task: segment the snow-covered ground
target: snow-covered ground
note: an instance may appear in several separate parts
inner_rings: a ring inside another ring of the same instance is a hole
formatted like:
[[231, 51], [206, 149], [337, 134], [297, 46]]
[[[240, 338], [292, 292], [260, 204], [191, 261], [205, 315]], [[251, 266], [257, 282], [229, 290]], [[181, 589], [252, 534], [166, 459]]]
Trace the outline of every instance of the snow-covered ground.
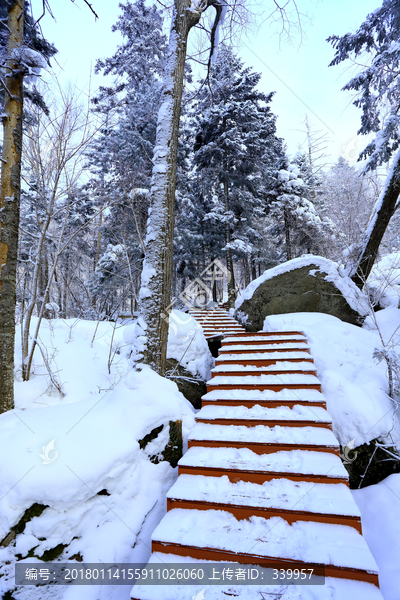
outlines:
[[[394, 405], [388, 397], [388, 380], [385, 363], [378, 363], [373, 357], [374, 350], [382, 347], [382, 341], [395, 353], [400, 354], [400, 310], [393, 305], [366, 318], [362, 328], [342, 322], [338, 319], [328, 315], [312, 313], [289, 314], [266, 317], [264, 325], [264, 331], [293, 330], [303, 331], [307, 336], [332, 421], [335, 435], [343, 446], [355, 447], [379, 436], [400, 447], [400, 428]], [[376, 485], [352, 492], [361, 512], [364, 534], [380, 570], [380, 586], [385, 600], [400, 600], [400, 529], [398, 516], [400, 509], [400, 474], [395, 474]]]
[[369, 291], [375, 302], [382, 307], [398, 307], [400, 302], [400, 252], [395, 252], [384, 257], [375, 264], [368, 279], [368, 285]]
[[[46, 354], [64, 396], [51, 383], [40, 351], [36, 351], [32, 379], [23, 383], [17, 373], [15, 410], [0, 416], [0, 444], [3, 460], [0, 466], [0, 537], [4, 537], [34, 502], [48, 505], [40, 517], [34, 517], [17, 537], [16, 543], [0, 549], [1, 573], [0, 592], [11, 589], [15, 554], [25, 556], [33, 549], [36, 557], [60, 544], [66, 544], [63, 557], [81, 555], [85, 561], [145, 562], [150, 554], [150, 536], [165, 512], [165, 494], [176, 479], [176, 472], [166, 463], [152, 464], [147, 457], [162, 451], [169, 431], [166, 425], [157, 439], [141, 451], [138, 441], [157, 426], [181, 418], [186, 440], [194, 423], [194, 411], [172, 382], [160, 378], [146, 368], [138, 373], [131, 370], [129, 356], [132, 327], [78, 320], [55, 320], [43, 322], [39, 342]], [[343, 446], [352, 442], [355, 446], [390, 433], [396, 443], [399, 430], [391, 400], [387, 396], [388, 385], [385, 365], [376, 363], [372, 353], [381, 346], [380, 335], [400, 352], [396, 328], [400, 325], [400, 310], [392, 306], [375, 314], [376, 322], [368, 316], [362, 329], [340, 321], [332, 316], [308, 313], [267, 317], [264, 330], [299, 330], [304, 332], [313, 355], [336, 435]], [[353, 492], [362, 515], [364, 532], [381, 572], [381, 586], [385, 600], [398, 600], [400, 585], [400, 533], [397, 517], [400, 507], [400, 475], [393, 475], [377, 485]], [[207, 377], [212, 362], [201, 332], [195, 324], [178, 315], [185, 322], [170, 334], [169, 355], [180, 361], [192, 372]], [[12, 592], [14, 599], [129, 600], [130, 586], [111, 587], [75, 586], [71, 589], [59, 587], [48, 592], [30, 587]], [[17, 334], [16, 365], [20, 359], [20, 342]], [[210, 458], [215, 467], [216, 452]]]
[[[161, 452], [167, 443], [170, 420], [183, 419], [184, 446], [194, 423], [194, 411], [173, 382], [160, 377], [145, 366], [140, 372], [133, 371], [129, 362], [131, 326], [121, 326], [115, 323], [62, 319], [42, 322], [39, 343], [58, 385], [52, 384], [41, 352], [37, 348], [30, 381], [22, 383], [19, 370], [15, 389], [15, 409], [0, 416], [0, 451], [3, 458], [0, 467], [0, 540], [5, 537], [27, 509], [36, 503], [48, 506], [41, 515], [32, 519], [13, 543], [0, 549], [1, 574], [0, 591], [2, 595], [14, 586], [12, 580], [16, 555], [26, 557], [30, 551], [37, 557], [61, 544], [65, 545], [63, 558], [76, 556], [87, 562], [146, 562], [150, 554], [150, 535], [166, 511], [165, 494], [176, 478], [176, 471], [166, 461], [155, 465], [147, 458]], [[170, 332], [168, 354], [178, 360], [186, 353], [182, 362], [193, 374], [208, 377], [212, 358], [201, 330], [192, 318], [181, 313], [176, 314]], [[129, 586], [98, 589], [94, 586], [69, 589], [60, 587], [47, 593], [48, 597], [77, 598], [129, 598]], [[15, 598], [46, 598], [46, 590], [29, 587], [13, 592]], [[159, 425], [165, 426], [157, 438], [141, 450], [138, 441]], [[15, 364], [21, 364], [20, 330], [17, 330]]]
[[[322, 388], [333, 423], [334, 432], [341, 445], [345, 446], [352, 442], [356, 447], [378, 437], [386, 437], [395, 425], [399, 432], [398, 423], [394, 418], [394, 406], [387, 394], [388, 382], [384, 363], [377, 364], [373, 356], [374, 350], [382, 345], [371, 317], [367, 318], [362, 328], [341, 321], [335, 317], [319, 313], [299, 313], [269, 316], [265, 320], [264, 331], [294, 330], [302, 331], [306, 334]], [[389, 323], [395, 325], [396, 321], [400, 324], [400, 311], [395, 308], [377, 312], [375, 317], [389, 339]]]

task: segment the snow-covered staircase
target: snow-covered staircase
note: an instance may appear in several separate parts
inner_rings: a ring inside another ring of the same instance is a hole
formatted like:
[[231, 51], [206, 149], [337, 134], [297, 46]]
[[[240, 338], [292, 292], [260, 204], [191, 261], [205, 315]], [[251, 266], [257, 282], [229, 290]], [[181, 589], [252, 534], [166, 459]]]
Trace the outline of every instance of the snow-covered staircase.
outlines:
[[[306, 338], [301, 332], [264, 333], [250, 334], [241, 332], [224, 338], [201, 409], [196, 416], [196, 424], [190, 436], [188, 450], [179, 463], [179, 477], [168, 493], [166, 515], [153, 533], [151, 561], [179, 562], [184, 559], [193, 562], [201, 560], [270, 565], [284, 563], [289, 568], [323, 568], [331, 589], [327, 597], [325, 586], [313, 588], [313, 598], [352, 599], [380, 599], [377, 566], [362, 535], [360, 515], [348, 486], [348, 477], [339, 455], [339, 450]], [[170, 586], [158, 587], [156, 596], [147, 586], [135, 586], [132, 593], [135, 600], [167, 600], [178, 597]], [[191, 598], [189, 593], [178, 598]]]
[[245, 332], [243, 327], [223, 309], [218, 308], [213, 310], [190, 310], [189, 312], [191, 316], [199, 322], [202, 327], [204, 334], [207, 339], [217, 336]]

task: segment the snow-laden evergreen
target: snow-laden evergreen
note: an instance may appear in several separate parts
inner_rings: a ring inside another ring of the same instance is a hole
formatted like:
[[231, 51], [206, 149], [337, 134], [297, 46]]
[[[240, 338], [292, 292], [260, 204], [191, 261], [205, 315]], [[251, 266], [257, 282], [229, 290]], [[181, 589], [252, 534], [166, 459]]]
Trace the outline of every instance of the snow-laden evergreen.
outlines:
[[306, 191], [306, 186], [300, 175], [300, 170], [298, 164], [290, 163], [286, 157], [281, 163], [276, 175], [276, 183], [270, 194], [274, 199], [271, 204], [270, 215], [284, 235], [287, 261], [294, 258], [304, 251], [310, 253], [319, 249], [324, 228], [323, 223], [313, 203], [305, 197]]
[[183, 207], [178, 224], [178, 233], [183, 230], [189, 231], [195, 243], [194, 249], [201, 260], [205, 260], [204, 253], [210, 261], [215, 257], [224, 256], [231, 276], [230, 293], [235, 295], [233, 261], [245, 260], [247, 271], [262, 252], [265, 239], [265, 229], [267, 193], [275, 166], [282, 153], [282, 141], [276, 136], [275, 117], [270, 108], [273, 93], [267, 95], [256, 89], [261, 76], [245, 67], [239, 58], [228, 47], [221, 47], [210, 75], [210, 89], [203, 87], [190, 109], [188, 118], [192, 128], [193, 166], [190, 193], [183, 200]]

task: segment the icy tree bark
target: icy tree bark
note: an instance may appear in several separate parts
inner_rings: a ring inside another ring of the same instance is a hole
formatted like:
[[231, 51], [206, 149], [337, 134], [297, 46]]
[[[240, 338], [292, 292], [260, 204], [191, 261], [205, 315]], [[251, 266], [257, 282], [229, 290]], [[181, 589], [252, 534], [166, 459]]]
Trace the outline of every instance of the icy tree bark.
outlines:
[[198, 5], [192, 6], [190, 0], [175, 0], [174, 12], [172, 18], [167, 58], [163, 81], [163, 87], [159, 112], [153, 163], [153, 168], [149, 215], [147, 226], [146, 251], [143, 267], [140, 294], [140, 328], [135, 358], [149, 365], [158, 373], [164, 376], [168, 336], [168, 316], [166, 312], [171, 300], [172, 263], [173, 247], [174, 213], [176, 178], [176, 166], [180, 116], [188, 32], [199, 21], [202, 9]]
[[285, 239], [287, 258], [288, 261], [292, 259], [292, 252], [290, 234], [290, 219], [287, 208], [284, 208], [284, 217], [285, 235]]
[[373, 215], [364, 237], [358, 261], [353, 270], [351, 277], [358, 287], [362, 289], [370, 273], [376, 259], [381, 241], [384, 235], [390, 220], [396, 209], [400, 191], [400, 150], [396, 155], [392, 166], [387, 178], [385, 186], [375, 206]]
[[18, 236], [20, 201], [20, 181], [22, 138], [23, 73], [13, 56], [14, 49], [23, 44], [24, 16], [24, 0], [11, 0], [8, 4], [8, 25], [7, 62], [5, 80], [5, 104], [3, 122], [3, 146], [1, 172], [0, 216], [0, 413], [13, 408], [14, 404], [13, 386], [14, 380], [14, 346], [16, 291], [16, 278], [18, 243]]

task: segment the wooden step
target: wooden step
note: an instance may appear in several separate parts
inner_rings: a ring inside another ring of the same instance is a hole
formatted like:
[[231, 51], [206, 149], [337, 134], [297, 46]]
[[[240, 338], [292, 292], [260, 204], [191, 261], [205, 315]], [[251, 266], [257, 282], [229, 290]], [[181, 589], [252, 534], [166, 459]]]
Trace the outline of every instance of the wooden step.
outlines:
[[[263, 399], [265, 400], [238, 399], [220, 398], [222, 399], [212, 400], [202, 399], [202, 406], [211, 406], [215, 405], [228, 406], [236, 406], [240, 405], [249, 408], [257, 406], [273, 408], [277, 408], [282, 406], [292, 408], [297, 405], [308, 406], [311, 404], [310, 400], [295, 399], [291, 400], [285, 400]], [[326, 401], [324, 400], [312, 402], [312, 406], [326, 408]]]
[[178, 467], [178, 475], [184, 474], [210, 476], [215, 477], [220, 477], [227, 476], [230, 481], [234, 483], [241, 481], [245, 481], [259, 484], [279, 478], [283, 478], [299, 482], [302, 481], [320, 483], [342, 483], [349, 486], [348, 479], [345, 475], [341, 477], [331, 477], [328, 475], [320, 475], [296, 473], [291, 473], [275, 471], [256, 471], [250, 470], [214, 467], [190, 466], [183, 465]]
[[289, 373], [280, 375], [262, 374], [255, 376], [246, 375], [236, 376], [216, 376], [207, 382], [207, 392], [218, 390], [258, 390], [263, 391], [267, 390], [276, 391], [280, 391], [285, 389], [292, 390], [301, 390], [301, 389], [321, 391], [321, 384], [315, 374], [294, 374]]
[[[131, 592], [131, 600], [190, 600], [201, 595], [206, 599], [211, 597], [215, 600], [242, 600], [246, 599], [259, 600], [288, 600], [303, 600], [312, 598], [320, 600], [349, 600], [349, 598], [356, 600], [383, 600], [383, 596], [376, 585], [362, 581], [349, 580], [330, 577], [324, 585], [303, 588], [303, 585], [295, 585], [284, 586], [280, 583], [267, 586], [260, 584], [253, 584], [245, 590], [241, 584], [231, 581], [229, 587], [220, 587], [198, 584], [190, 588], [189, 594], [187, 585], [167, 586], [152, 586], [136, 583]], [[197, 560], [190, 557], [179, 557], [161, 552], [150, 555], [147, 569], [157, 570], [166, 567], [173, 567], [177, 562], [189, 568], [196, 567], [200, 569], [207, 565], [211, 573], [216, 563], [208, 561]], [[230, 561], [232, 570], [248, 567]], [[269, 568], [271, 576], [274, 572]]]
[[[321, 384], [317, 383], [304, 384], [274, 383], [267, 384], [253, 382], [255, 383], [244, 384], [246, 383], [229, 384], [207, 383], [207, 390], [208, 392], [216, 390], [229, 390], [233, 389], [240, 390], [281, 391], [285, 389], [292, 390], [304, 390], [313, 389], [321, 391]], [[216, 381], [216, 378], [210, 381]]]
[[216, 404], [203, 407], [195, 417], [196, 422], [212, 424], [244, 426], [249, 427], [260, 425], [265, 425], [269, 427], [280, 426], [298, 427], [309, 426], [315, 426], [332, 429], [332, 421], [325, 409], [318, 407], [296, 405], [293, 410], [287, 407], [270, 408], [257, 406], [249, 409], [243, 406], [227, 407]]
[[284, 336], [301, 336], [305, 338], [306, 338], [304, 332], [298, 331], [280, 331], [276, 332], [247, 332], [243, 334], [243, 337], [249, 337], [249, 338], [257, 336], [258, 337]]
[[306, 451], [314, 451], [332, 453], [340, 457], [340, 449], [336, 446], [314, 445], [310, 444], [270, 443], [248, 442], [232, 441], [210, 440], [189, 440], [188, 444], [188, 448], [196, 447], [209, 448], [248, 448], [253, 452], [260, 455], [275, 453], [281, 451], [288, 451], [300, 449]]
[[176, 508], [186, 509], [207, 510], [223, 510], [229, 512], [238, 520], [245, 519], [249, 519], [253, 516], [259, 516], [265, 518], [278, 517], [282, 518], [291, 524], [297, 521], [309, 521], [334, 524], [349, 526], [353, 527], [360, 533], [362, 533], [361, 517], [344, 516], [333, 514], [326, 514], [312, 513], [304, 511], [286, 510], [276, 508], [245, 506], [207, 501], [189, 500], [185, 500], [173, 498], [167, 498], [167, 512]]
[[288, 350], [298, 352], [305, 352], [310, 353], [310, 348], [306, 344], [302, 345], [298, 344], [288, 344], [284, 343], [275, 345], [275, 346], [262, 345], [255, 347], [240, 345], [233, 346], [231, 345], [226, 347], [222, 346], [219, 351], [220, 354], [242, 354], [249, 353], [253, 354], [277, 352], [287, 352]]
[[227, 476], [231, 482], [245, 481], [259, 484], [276, 479], [282, 478], [297, 481], [311, 481], [317, 483], [343, 483], [348, 486], [348, 474], [337, 454], [314, 451], [280, 451], [274, 454], [259, 455], [248, 449], [216, 448], [207, 448], [191, 447], [178, 463], [178, 474], [202, 475], [216, 477]]
[[282, 369], [277, 368], [273, 370], [264, 370], [261, 368], [259, 369], [248, 370], [243, 369], [231, 370], [216, 370], [214, 368], [211, 372], [211, 377], [214, 378], [218, 376], [225, 376], [223, 377], [232, 376], [241, 376], [245, 375], [252, 376], [257, 376], [263, 374], [276, 375], [276, 376], [290, 373], [291, 374], [299, 374], [316, 375], [316, 369], [305, 370], [298, 368], [299, 369], [294, 368], [289, 370], [281, 368]]
[[268, 355], [263, 358], [249, 356], [247, 359], [246, 355], [241, 356], [240, 354], [236, 355], [228, 355], [226, 357], [218, 357], [215, 362], [216, 366], [232, 365], [251, 366], [261, 367], [266, 366], [270, 366], [284, 362], [289, 362], [294, 364], [298, 363], [307, 362], [313, 366], [314, 362], [310, 355], [299, 358], [293, 358], [284, 356], [284, 353], [279, 353], [283, 355], [282, 358], [268, 358]]
[[377, 572], [336, 567], [332, 565], [324, 565], [315, 563], [286, 560], [281, 558], [260, 556], [253, 554], [238, 554], [234, 552], [215, 550], [211, 548], [201, 548], [193, 546], [162, 542], [155, 540], [152, 543], [152, 552], [160, 554], [161, 553], [173, 554], [177, 556], [181, 556], [190, 557], [197, 560], [203, 560], [227, 562], [232, 562], [241, 564], [258, 565], [265, 567], [277, 568], [278, 563], [280, 568], [291, 569], [313, 569], [313, 575], [346, 579], [367, 582], [379, 587], [379, 577]]
[[276, 479], [261, 485], [242, 481], [235, 483], [220, 478], [189, 475], [181, 475], [167, 494], [167, 511], [176, 508], [206, 510], [226, 510], [239, 519], [250, 519], [253, 515], [268, 518], [278, 515], [290, 523], [301, 520], [331, 523], [352, 526], [362, 534], [360, 514], [348, 487], [344, 485], [303, 482], [299, 483], [286, 479], [280, 479], [278, 487]]
[[281, 562], [296, 568], [312, 568], [318, 574], [362, 581], [379, 585], [377, 567], [364, 539], [354, 527], [317, 522], [296, 521], [291, 525], [285, 519], [252, 517], [251, 521], [245, 520], [238, 520], [230, 513], [225, 511], [173, 509], [167, 513], [153, 534], [152, 551], [192, 557], [198, 559], [221, 561], [228, 560], [242, 564], [261, 564], [266, 565]]
[[294, 390], [286, 389], [279, 391], [266, 390], [262, 391], [254, 389], [250, 390], [222, 389], [217, 385], [218, 390], [208, 391], [202, 398], [202, 406], [209, 406], [217, 405], [226, 406], [243, 406], [249, 408], [256, 406], [271, 408], [284, 407], [288, 407], [292, 408], [297, 404], [301, 406], [318, 407], [326, 408], [326, 402], [324, 397], [320, 391], [312, 389], [308, 389]]
[[339, 454], [339, 446], [333, 432], [317, 425], [312, 425], [307, 427], [271, 426], [265, 424], [249, 426], [196, 423], [188, 438], [189, 448], [193, 446], [212, 447], [222, 447], [249, 448], [258, 454], [264, 454], [284, 450], [318, 450], [322, 452], [333, 452]]
[[304, 338], [300, 338], [290, 337], [282, 339], [274, 338], [270, 340], [266, 338], [265, 340], [249, 338], [246, 342], [242, 341], [241, 336], [237, 336], [240, 338], [237, 341], [232, 338], [227, 338], [223, 340], [222, 345], [223, 348], [231, 346], [236, 346], [242, 344], [247, 347], [254, 346], [264, 346], [282, 344], [307, 344], [307, 340]]
[[266, 425], [270, 427], [278, 426], [299, 427], [316, 426], [332, 430], [332, 427], [331, 423], [322, 423], [318, 421], [278, 420], [254, 419], [223, 418], [211, 419], [201, 418], [197, 416], [195, 418], [196, 422], [208, 424], [231, 425], [237, 425], [251, 427], [258, 425]]

